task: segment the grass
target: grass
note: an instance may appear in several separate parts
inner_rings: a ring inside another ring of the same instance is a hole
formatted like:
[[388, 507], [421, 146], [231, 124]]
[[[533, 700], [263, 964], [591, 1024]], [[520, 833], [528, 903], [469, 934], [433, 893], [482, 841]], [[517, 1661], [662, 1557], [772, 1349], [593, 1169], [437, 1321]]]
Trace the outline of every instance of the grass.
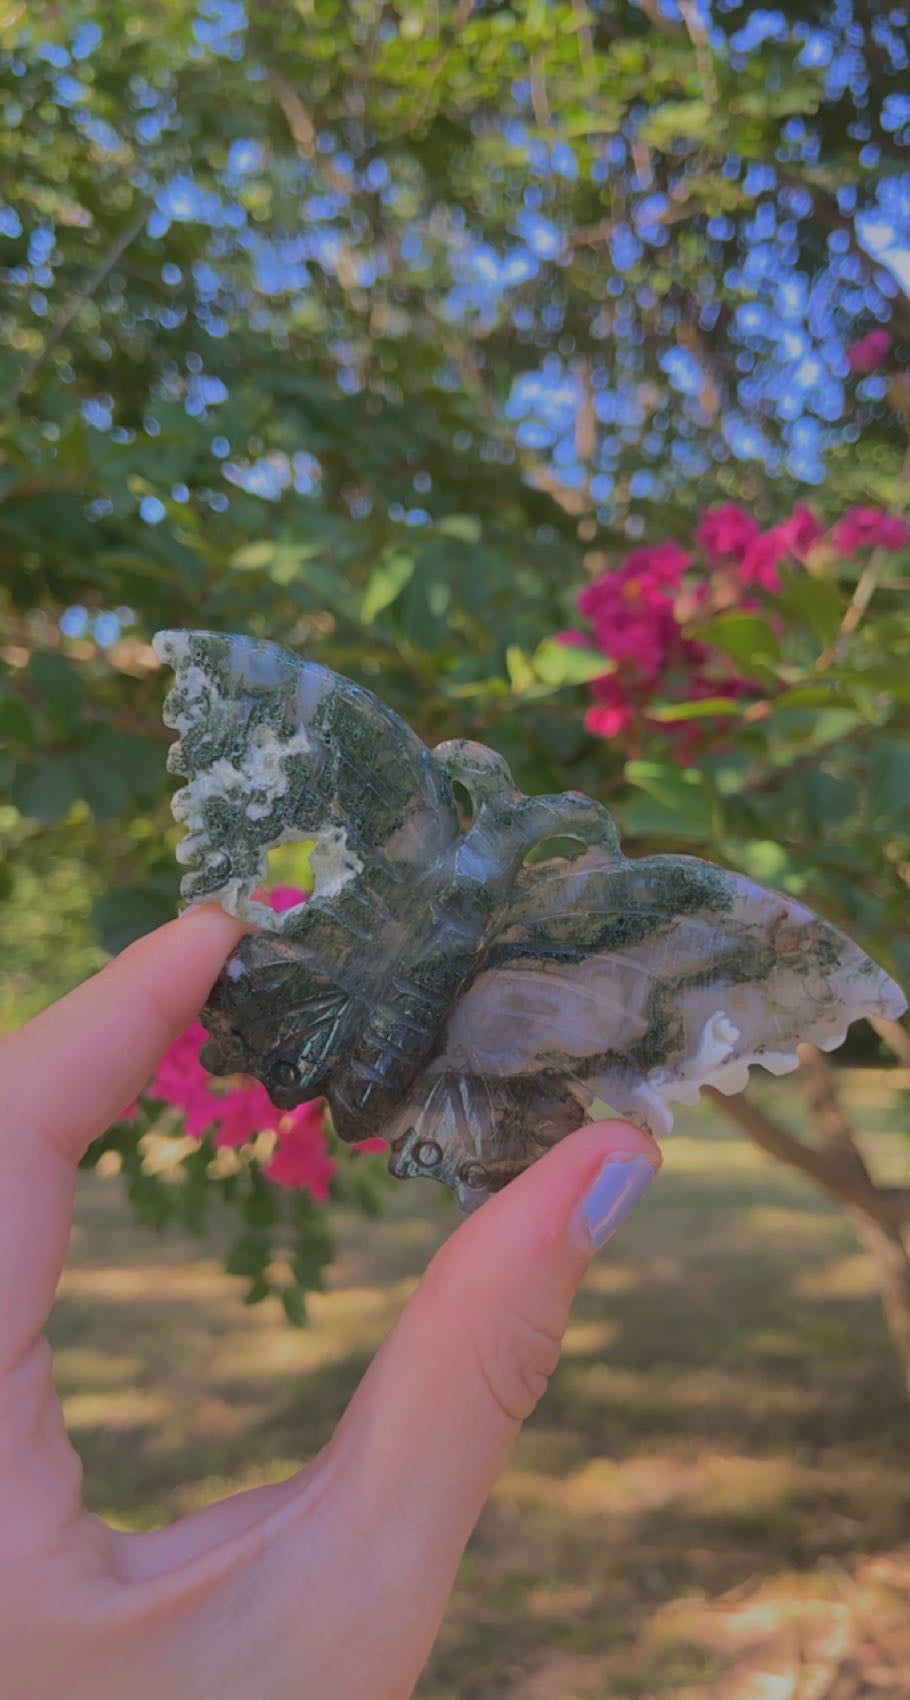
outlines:
[[[469, 1546], [443, 1629], [418, 1692], [422, 1700], [859, 1700], [860, 1695], [910, 1693], [910, 1631], [904, 1602], [910, 1582], [910, 1419], [881, 1317], [873, 1271], [845, 1216], [799, 1177], [771, 1164], [707, 1109], [683, 1117], [658, 1186], [586, 1277], [554, 1383], [523, 1435]], [[312, 1326], [297, 1333], [271, 1308], [243, 1309], [236, 1284], [219, 1269], [217, 1242], [147, 1235], [132, 1223], [116, 1181], [86, 1174], [81, 1185], [71, 1257], [51, 1325], [60, 1391], [85, 1470], [89, 1505], [123, 1527], [151, 1527], [225, 1492], [283, 1475], [323, 1443], [375, 1347], [454, 1218], [431, 1188], [396, 1188], [386, 1219], [343, 1218], [330, 1290], [312, 1300]], [[844, 1090], [878, 1164], [896, 1175], [907, 1169], [897, 1096], [882, 1076], [849, 1071]], [[773, 1086], [778, 1102], [794, 1106], [789, 1087]]]

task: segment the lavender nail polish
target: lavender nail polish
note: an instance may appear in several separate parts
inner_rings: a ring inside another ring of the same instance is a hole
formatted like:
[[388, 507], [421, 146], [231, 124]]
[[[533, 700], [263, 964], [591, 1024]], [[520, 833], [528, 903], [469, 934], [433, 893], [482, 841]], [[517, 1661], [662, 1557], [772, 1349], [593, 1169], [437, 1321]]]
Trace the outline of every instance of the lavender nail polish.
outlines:
[[587, 1235], [594, 1249], [598, 1249], [612, 1236], [647, 1190], [654, 1178], [654, 1169], [642, 1155], [628, 1158], [612, 1157], [608, 1159], [596, 1177], [582, 1201], [581, 1212]]

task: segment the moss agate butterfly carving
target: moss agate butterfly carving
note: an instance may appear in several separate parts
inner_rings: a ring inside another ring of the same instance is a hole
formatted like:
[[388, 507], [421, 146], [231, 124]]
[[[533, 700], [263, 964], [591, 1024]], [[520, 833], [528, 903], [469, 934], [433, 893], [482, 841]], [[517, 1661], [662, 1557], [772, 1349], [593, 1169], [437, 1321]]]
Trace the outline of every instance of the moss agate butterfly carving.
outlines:
[[[164, 718], [178, 734], [168, 766], [188, 781], [173, 797], [173, 814], [187, 829], [178, 849], [186, 901], [213, 901], [258, 924], [228, 959], [202, 1016], [210, 1036], [202, 1060], [215, 1075], [244, 1070], [258, 1078], [282, 1110], [324, 1093], [339, 1137], [352, 1142], [379, 1132], [390, 1141], [393, 1174], [440, 1179], [471, 1209], [583, 1121], [595, 1100], [663, 1135], [672, 1126], [671, 1101], [692, 1104], [705, 1083], [731, 1094], [745, 1086], [751, 1063], [781, 1074], [796, 1067], [800, 1039], [833, 1050], [860, 1015], [900, 1016], [907, 1004], [897, 985], [843, 934], [801, 904], [711, 864], [682, 854], [627, 860], [607, 810], [579, 793], [528, 797], [517, 791], [504, 760], [483, 745], [458, 740], [428, 749], [398, 715], [367, 690], [271, 643], [212, 633], [170, 631], [156, 637], [155, 652], [176, 674]], [[313, 841], [314, 896], [279, 916], [253, 898], [271, 847], [290, 840]], [[553, 838], [575, 840], [581, 852], [572, 859], [526, 860]], [[474, 818], [461, 826], [454, 784], [468, 792]]]

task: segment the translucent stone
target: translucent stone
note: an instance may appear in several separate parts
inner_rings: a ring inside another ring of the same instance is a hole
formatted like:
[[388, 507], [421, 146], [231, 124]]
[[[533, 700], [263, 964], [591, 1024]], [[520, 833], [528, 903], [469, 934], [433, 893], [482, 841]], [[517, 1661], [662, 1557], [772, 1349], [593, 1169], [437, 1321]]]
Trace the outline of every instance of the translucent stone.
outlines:
[[[671, 1102], [694, 1103], [703, 1085], [738, 1093], [756, 1062], [778, 1075], [796, 1067], [799, 1040], [833, 1049], [860, 1016], [898, 1017], [907, 1006], [899, 987], [847, 937], [803, 905], [702, 860], [673, 855], [627, 860], [608, 811], [580, 793], [527, 797], [517, 790], [503, 758], [479, 744], [456, 740], [429, 750], [391, 709], [358, 685], [268, 643], [211, 633], [163, 632], [155, 640], [156, 653], [176, 671], [164, 718], [179, 734], [168, 765], [188, 782], [175, 794], [174, 813], [187, 832], [178, 849], [187, 901], [212, 901], [257, 924], [226, 964], [202, 1016], [211, 1037], [202, 1058], [214, 1074], [245, 1070], [261, 1080], [280, 1109], [324, 1093], [340, 1137], [353, 1142], [378, 1133], [390, 1140], [392, 1173], [440, 1179], [471, 1209], [604, 1104], [661, 1136], [672, 1128]], [[279, 916], [253, 897], [273, 845], [311, 840], [315, 895]], [[574, 841], [579, 854], [534, 860], [532, 854], [553, 839]], [[460, 826], [454, 784], [469, 794], [474, 817]]]

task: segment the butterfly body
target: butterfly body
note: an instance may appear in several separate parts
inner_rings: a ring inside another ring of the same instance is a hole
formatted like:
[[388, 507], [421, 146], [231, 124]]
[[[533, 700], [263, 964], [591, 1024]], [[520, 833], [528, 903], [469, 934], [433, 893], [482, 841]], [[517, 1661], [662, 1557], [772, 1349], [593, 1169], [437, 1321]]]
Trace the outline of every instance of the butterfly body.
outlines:
[[[254, 1073], [282, 1109], [324, 1092], [344, 1140], [382, 1133], [390, 1140], [393, 1173], [442, 1179], [470, 1209], [574, 1127], [600, 1102], [660, 1133], [672, 1126], [668, 1101], [694, 1102], [702, 1083], [739, 1091], [755, 1061], [778, 1073], [796, 1066], [799, 1038], [833, 1049], [858, 1014], [900, 1015], [906, 1004], [898, 987], [850, 940], [805, 907], [716, 866], [685, 855], [625, 859], [608, 812], [584, 795], [525, 797], [500, 757], [483, 746], [458, 740], [429, 751], [395, 713], [362, 687], [265, 643], [207, 633], [162, 633], [155, 647], [178, 675], [164, 715], [180, 734], [169, 764], [189, 781], [175, 796], [174, 815], [190, 829], [177, 852], [188, 867], [182, 890], [190, 901], [216, 898], [263, 929], [246, 935], [218, 978], [203, 1017], [211, 1037], [202, 1058], [212, 1071]], [[314, 898], [279, 917], [253, 898], [271, 846], [291, 839], [313, 841]], [[573, 839], [581, 852], [573, 859], [534, 860], [548, 839]], [[455, 805], [455, 782], [469, 794], [473, 818], [463, 826]]]

